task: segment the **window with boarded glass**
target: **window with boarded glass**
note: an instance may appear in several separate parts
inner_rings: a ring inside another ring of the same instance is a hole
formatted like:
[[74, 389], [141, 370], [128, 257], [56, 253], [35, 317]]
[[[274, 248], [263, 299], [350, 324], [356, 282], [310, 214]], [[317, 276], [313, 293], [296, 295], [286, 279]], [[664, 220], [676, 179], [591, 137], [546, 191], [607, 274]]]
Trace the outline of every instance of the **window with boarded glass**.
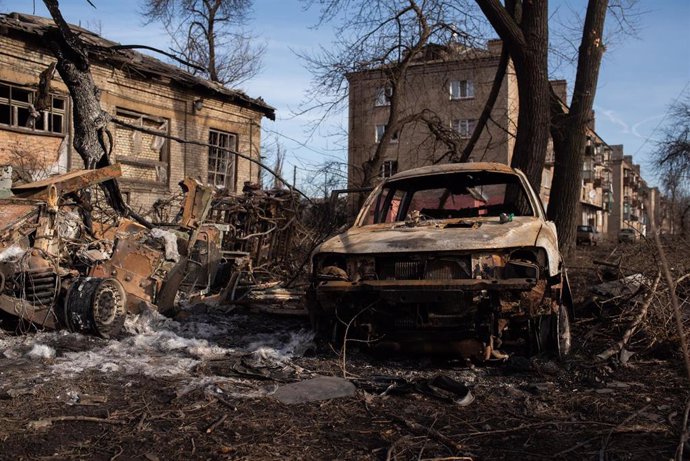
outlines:
[[208, 156], [208, 184], [221, 188], [227, 188], [234, 190], [235, 157], [230, 151], [236, 151], [237, 145], [237, 137], [233, 134], [215, 130], [210, 130], [209, 135], [209, 144], [215, 147], [209, 147]]
[[36, 92], [30, 89], [4, 83], [0, 83], [0, 125], [40, 132], [62, 134], [66, 133], [66, 122], [67, 98], [59, 95], [48, 95], [47, 106], [40, 111], [36, 110]]

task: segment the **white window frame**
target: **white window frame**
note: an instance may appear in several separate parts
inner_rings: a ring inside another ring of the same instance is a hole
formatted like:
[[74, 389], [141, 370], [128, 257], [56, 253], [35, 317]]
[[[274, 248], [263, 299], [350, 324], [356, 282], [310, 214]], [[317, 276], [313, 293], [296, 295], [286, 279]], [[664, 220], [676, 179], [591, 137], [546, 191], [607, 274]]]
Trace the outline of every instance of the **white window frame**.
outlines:
[[451, 100], [473, 99], [475, 95], [473, 81], [471, 80], [451, 80], [449, 86], [449, 96]]
[[[228, 188], [233, 191], [235, 190], [235, 155], [225, 150], [209, 147], [207, 161], [207, 183], [218, 188]], [[214, 129], [209, 129], [209, 144], [231, 150], [236, 152], [238, 143], [238, 138], [236, 134]]]
[[456, 119], [451, 121], [451, 128], [458, 133], [461, 138], [466, 139], [471, 137], [476, 125], [477, 120], [473, 119]]

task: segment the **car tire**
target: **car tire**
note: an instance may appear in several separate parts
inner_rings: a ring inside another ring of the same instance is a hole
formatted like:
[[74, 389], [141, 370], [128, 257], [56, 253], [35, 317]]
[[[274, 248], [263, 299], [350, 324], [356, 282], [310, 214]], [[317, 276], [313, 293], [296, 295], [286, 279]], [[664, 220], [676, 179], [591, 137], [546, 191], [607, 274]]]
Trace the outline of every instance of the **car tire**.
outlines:
[[563, 360], [570, 354], [571, 348], [571, 332], [570, 319], [567, 307], [561, 302], [558, 313], [553, 316], [557, 317], [554, 320], [555, 326], [554, 330], [555, 336], [552, 340], [556, 347], [556, 352], [559, 359]]
[[535, 355], [541, 353], [549, 354], [559, 359], [564, 359], [569, 355], [571, 348], [571, 339], [570, 318], [566, 304], [561, 304], [557, 313], [539, 316], [530, 321], [529, 342], [529, 355]]

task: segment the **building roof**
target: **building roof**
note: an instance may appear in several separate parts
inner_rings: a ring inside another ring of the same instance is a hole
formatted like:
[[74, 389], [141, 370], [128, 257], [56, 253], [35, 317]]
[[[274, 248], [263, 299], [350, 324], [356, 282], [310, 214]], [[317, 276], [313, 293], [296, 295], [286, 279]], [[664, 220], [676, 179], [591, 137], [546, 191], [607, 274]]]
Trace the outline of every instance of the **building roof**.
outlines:
[[[88, 47], [89, 58], [102, 63], [106, 63], [118, 68], [126, 68], [136, 74], [140, 74], [142, 78], [153, 77], [161, 77], [168, 78], [177, 85], [198, 91], [203, 94], [210, 94], [222, 100], [257, 111], [271, 120], [275, 120], [275, 108], [264, 102], [262, 98], [252, 98], [241, 91], [228, 88], [218, 83], [194, 75], [182, 69], [131, 49], [118, 49], [119, 44], [104, 38], [95, 33], [74, 25], [70, 25], [73, 31], [78, 32], [80, 38]], [[10, 35], [11, 32], [24, 37], [30, 37], [40, 42], [45, 33], [56, 27], [53, 19], [19, 13], [0, 14], [0, 35]]]

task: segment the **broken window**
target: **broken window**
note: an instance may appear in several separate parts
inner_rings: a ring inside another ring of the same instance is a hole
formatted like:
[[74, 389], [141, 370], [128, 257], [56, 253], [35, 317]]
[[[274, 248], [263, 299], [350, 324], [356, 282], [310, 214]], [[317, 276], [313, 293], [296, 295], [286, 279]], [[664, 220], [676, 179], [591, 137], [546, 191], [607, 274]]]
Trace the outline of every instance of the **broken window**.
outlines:
[[170, 124], [168, 119], [156, 117], [125, 109], [117, 108], [117, 116], [130, 124], [144, 128], [146, 132], [120, 126], [115, 126], [114, 150], [117, 161], [122, 164], [123, 175], [121, 179], [125, 182], [142, 185], [154, 185], [167, 186], [169, 173], [169, 142], [166, 137], [169, 133]]
[[237, 139], [236, 135], [216, 130], [209, 130], [209, 144], [216, 147], [209, 147], [208, 156], [208, 184], [221, 188], [229, 188], [234, 190], [234, 186], [235, 156], [227, 150], [236, 151], [237, 147]]
[[0, 125], [26, 129], [34, 131], [61, 134], [66, 133], [66, 125], [65, 121], [67, 104], [67, 97], [51, 95], [51, 104], [49, 108], [38, 113], [33, 106], [36, 95], [34, 90], [3, 83], [0, 83]]
[[[405, 220], [409, 213], [416, 211], [426, 219], [440, 219], [497, 217], [502, 213], [518, 216], [534, 216], [535, 212], [531, 204], [524, 186], [517, 175], [491, 172], [458, 172], [454, 173], [405, 178], [391, 181], [369, 206], [375, 211], [365, 210], [363, 224], [388, 223]], [[528, 204], [525, 210], [521, 211], [520, 203]]]
[[450, 100], [461, 99], [468, 99], [474, 97], [474, 91], [473, 82], [470, 80], [454, 80], [450, 82]]

